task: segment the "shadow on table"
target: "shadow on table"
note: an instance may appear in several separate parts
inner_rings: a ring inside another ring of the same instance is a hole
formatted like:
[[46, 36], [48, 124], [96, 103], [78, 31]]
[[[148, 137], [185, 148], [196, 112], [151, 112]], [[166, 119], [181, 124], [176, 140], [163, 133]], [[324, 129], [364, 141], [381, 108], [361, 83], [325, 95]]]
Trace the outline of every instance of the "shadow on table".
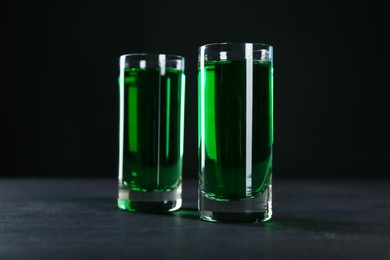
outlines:
[[[319, 214], [313, 214], [309, 216], [299, 216], [293, 212], [286, 212], [275, 214], [271, 220], [263, 223], [213, 223], [213, 225], [228, 225], [241, 226], [247, 228], [258, 228], [266, 231], [279, 232], [291, 234], [300, 233], [315, 235], [323, 237], [332, 238], [340, 236], [346, 236], [366, 234], [373, 234], [377, 233], [390, 232], [390, 224], [374, 222], [364, 218], [359, 219], [348, 217], [350, 212], [347, 209], [345, 212], [341, 212], [330, 214], [327, 218]], [[84, 208], [104, 209], [110, 211], [120, 211], [116, 205], [116, 199], [102, 197], [70, 199], [65, 200], [69, 203], [82, 204]], [[187, 220], [198, 221], [201, 223], [208, 223], [200, 220], [197, 208], [193, 205], [187, 205], [176, 211], [170, 213], [158, 214]], [[145, 213], [152, 214], [156, 215], [156, 213]]]
[[[348, 221], [348, 219], [335, 219], [330, 216], [328, 219], [321, 216], [302, 217], [302, 218], [295, 216], [290, 217], [282, 216], [274, 216], [270, 221], [259, 223], [244, 223], [236, 222], [212, 223], [214, 225], [226, 225], [239, 226], [251, 229], [253, 228], [260, 229], [266, 232], [269, 231], [273, 233], [281, 232], [281, 233], [294, 235], [295, 234], [303, 234], [330, 239], [341, 237], [359, 236], [363, 234], [373, 234], [377, 233], [390, 232], [390, 225], [381, 225], [378, 223], [369, 222], [362, 220], [352, 221]], [[179, 218], [199, 221], [203, 223], [211, 223], [200, 220], [198, 210], [194, 208], [182, 208], [171, 215]]]
[[184, 219], [199, 220], [199, 214], [197, 209], [188, 207], [183, 207], [178, 210], [174, 212], [173, 213], [174, 216], [179, 217]]

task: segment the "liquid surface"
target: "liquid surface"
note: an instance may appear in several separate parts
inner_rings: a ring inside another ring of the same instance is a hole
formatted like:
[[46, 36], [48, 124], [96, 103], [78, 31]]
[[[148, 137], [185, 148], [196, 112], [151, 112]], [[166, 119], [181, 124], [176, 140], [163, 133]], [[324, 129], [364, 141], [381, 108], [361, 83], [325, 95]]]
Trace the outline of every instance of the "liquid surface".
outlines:
[[254, 61], [252, 66], [248, 67], [245, 61], [208, 61], [199, 72], [199, 142], [200, 158], [199, 162], [200, 176], [200, 187], [206, 197], [218, 200], [232, 200], [249, 198], [257, 195], [264, 189], [271, 171], [272, 165], [273, 123], [273, 70], [271, 63]]
[[121, 143], [123, 151], [123, 165], [121, 171], [123, 184], [134, 190], [141, 191], [165, 191], [175, 189], [180, 182], [182, 169], [184, 115], [184, 71], [167, 69], [163, 76], [159, 69], [146, 69], [132, 68], [125, 71], [123, 89], [120, 89], [121, 100], [124, 100], [123, 108], [123, 142]]

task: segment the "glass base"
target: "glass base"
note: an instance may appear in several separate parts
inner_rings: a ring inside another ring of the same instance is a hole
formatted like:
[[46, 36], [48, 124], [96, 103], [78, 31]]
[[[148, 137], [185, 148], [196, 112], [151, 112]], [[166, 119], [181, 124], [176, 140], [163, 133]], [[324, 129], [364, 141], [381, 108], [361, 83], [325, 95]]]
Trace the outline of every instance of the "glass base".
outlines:
[[125, 186], [120, 184], [119, 186], [118, 199], [117, 201], [119, 209], [130, 211], [155, 212], [169, 212], [174, 211], [180, 208], [182, 204], [182, 200], [181, 196], [182, 192], [182, 188], [181, 183], [175, 190], [160, 192], [146, 192], [134, 191]]
[[269, 220], [272, 216], [272, 183], [264, 190], [264, 192], [253, 198], [243, 200], [221, 201], [213, 200], [208, 198], [202, 193], [200, 193], [199, 205], [200, 213], [200, 218], [203, 220], [213, 222], [263, 222]]

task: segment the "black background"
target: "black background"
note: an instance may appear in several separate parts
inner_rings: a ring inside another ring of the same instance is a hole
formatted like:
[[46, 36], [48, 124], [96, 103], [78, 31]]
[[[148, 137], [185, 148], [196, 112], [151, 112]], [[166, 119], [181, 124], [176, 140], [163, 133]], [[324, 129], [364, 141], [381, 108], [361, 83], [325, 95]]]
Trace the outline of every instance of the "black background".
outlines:
[[137, 52], [171, 53], [185, 56], [187, 80], [186, 93], [184, 177], [197, 177], [197, 47], [212, 42], [259, 42], [274, 45], [275, 89], [275, 123], [274, 178], [287, 177], [388, 178], [390, 173], [389, 156], [389, 89], [390, 85], [389, 42], [385, 40], [389, 33], [387, 9], [376, 1], [282, 1], [278, 0], [256, 1], [110, 1], [18, 1], [2, 2], [1, 39], [2, 43], [1, 112], [2, 148], [0, 176], [44, 176], [77, 177], [104, 176], [116, 178], [118, 155], [118, 59], [121, 54]]

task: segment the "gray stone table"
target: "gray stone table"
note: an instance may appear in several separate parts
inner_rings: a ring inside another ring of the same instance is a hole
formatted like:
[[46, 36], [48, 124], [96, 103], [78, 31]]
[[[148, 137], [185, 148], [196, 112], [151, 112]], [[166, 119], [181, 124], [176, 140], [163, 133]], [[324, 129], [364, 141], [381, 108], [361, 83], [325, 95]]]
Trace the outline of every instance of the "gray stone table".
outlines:
[[210, 223], [199, 220], [197, 210], [197, 187], [196, 180], [184, 180], [184, 203], [182, 209], [172, 214], [154, 214], [132, 213], [118, 210], [116, 206], [116, 179], [10, 179], [2, 178], [0, 182], [0, 259], [210, 259], [390, 259], [390, 180], [298, 180], [274, 179], [274, 216], [270, 222], [253, 224], [230, 224]]

